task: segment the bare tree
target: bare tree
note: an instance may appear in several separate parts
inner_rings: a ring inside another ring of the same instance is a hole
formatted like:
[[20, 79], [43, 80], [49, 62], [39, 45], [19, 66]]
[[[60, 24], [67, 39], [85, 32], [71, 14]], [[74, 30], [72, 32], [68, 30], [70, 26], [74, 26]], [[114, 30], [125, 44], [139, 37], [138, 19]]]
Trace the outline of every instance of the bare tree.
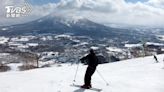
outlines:
[[41, 56], [35, 53], [27, 52], [19, 52], [17, 55], [20, 59], [23, 64], [23, 67], [21, 68], [25, 68], [22, 70], [29, 69], [38, 68], [39, 66], [39, 60]]

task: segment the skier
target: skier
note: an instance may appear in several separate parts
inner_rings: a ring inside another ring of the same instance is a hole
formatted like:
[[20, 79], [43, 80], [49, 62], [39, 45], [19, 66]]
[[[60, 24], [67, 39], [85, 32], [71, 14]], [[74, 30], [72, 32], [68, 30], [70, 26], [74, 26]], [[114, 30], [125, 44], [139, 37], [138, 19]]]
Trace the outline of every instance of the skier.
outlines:
[[159, 62], [155, 54], [154, 57], [154, 58], [157, 64]]
[[81, 88], [90, 89], [92, 87], [91, 84], [91, 78], [95, 71], [98, 64], [98, 59], [93, 50], [94, 49], [90, 49], [90, 53], [86, 56], [80, 59], [82, 62], [86, 61], [88, 65], [85, 75], [84, 80], [84, 84], [85, 85], [81, 86]]

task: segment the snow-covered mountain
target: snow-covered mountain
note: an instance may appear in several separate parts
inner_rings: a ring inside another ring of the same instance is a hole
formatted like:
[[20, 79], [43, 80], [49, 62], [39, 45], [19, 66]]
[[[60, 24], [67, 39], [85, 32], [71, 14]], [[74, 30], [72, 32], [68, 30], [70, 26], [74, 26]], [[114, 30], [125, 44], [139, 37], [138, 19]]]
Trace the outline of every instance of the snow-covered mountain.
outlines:
[[[127, 60], [120, 62], [105, 64], [99, 65], [97, 69], [99, 72], [109, 84], [108, 87], [105, 83], [101, 78], [97, 72], [93, 75], [92, 82], [92, 86], [95, 88], [101, 88], [103, 92], [164, 92], [164, 87], [163, 89], [164, 81], [164, 69], [163, 57], [163, 53], [162, 55], [158, 55], [157, 57], [160, 62], [161, 63], [155, 63], [153, 56]], [[53, 67], [45, 68], [38, 69], [21, 72], [19, 71], [13, 71], [4, 73], [0, 73], [0, 92], [85, 92], [96, 92], [92, 90], [86, 90], [71, 86], [73, 82], [74, 75], [78, 65], [74, 65], [70, 66], [69, 64], [64, 64], [59, 67], [60, 66], [54, 65]], [[82, 65], [80, 64], [75, 83], [79, 85], [83, 84], [83, 79], [85, 71], [87, 66]]]
[[16, 25], [3, 27], [0, 27], [0, 35], [6, 36], [25, 35], [30, 35], [49, 34], [60, 34], [69, 33], [75, 35], [82, 36], [86, 36], [94, 38], [101, 38], [99, 39], [105, 38], [119, 40], [123, 41], [127, 41], [131, 40], [135, 42], [143, 38], [146, 38], [150, 40], [154, 40], [156, 39], [155, 36], [147, 34], [141, 33], [137, 31], [129, 29], [114, 28], [105, 26], [104, 25], [93, 22], [85, 18], [78, 16], [73, 16], [65, 15], [67, 16], [51, 14], [44, 17], [34, 21], [28, 23]]
[[[75, 16], [63, 16], [51, 14], [51, 15], [46, 16], [42, 18], [28, 23], [16, 25], [1, 28], [2, 31], [0, 33], [2, 35], [21, 35], [34, 34], [32, 35], [39, 34], [48, 34], [48, 33], [52, 34], [56, 34], [71, 33], [77, 35], [81, 35], [96, 36], [100, 35], [105, 36], [106, 31], [108, 31], [108, 28], [104, 26], [93, 22], [81, 17]], [[4, 30], [5, 29], [7, 30]]]

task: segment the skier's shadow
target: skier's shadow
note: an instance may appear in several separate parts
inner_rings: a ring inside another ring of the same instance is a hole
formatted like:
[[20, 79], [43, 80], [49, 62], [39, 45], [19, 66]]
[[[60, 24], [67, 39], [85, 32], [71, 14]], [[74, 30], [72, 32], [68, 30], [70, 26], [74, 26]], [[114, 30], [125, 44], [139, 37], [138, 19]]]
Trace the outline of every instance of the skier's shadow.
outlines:
[[74, 91], [75, 92], [84, 92], [86, 90], [82, 88], [80, 88]]

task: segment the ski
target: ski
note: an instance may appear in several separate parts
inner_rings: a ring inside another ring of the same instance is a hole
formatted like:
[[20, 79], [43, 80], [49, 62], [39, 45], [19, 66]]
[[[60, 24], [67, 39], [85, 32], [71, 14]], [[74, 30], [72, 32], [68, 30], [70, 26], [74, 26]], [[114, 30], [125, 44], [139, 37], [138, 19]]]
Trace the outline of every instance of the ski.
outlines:
[[70, 86], [76, 87], [87, 90], [92, 90], [97, 92], [101, 92], [102, 90], [103, 89], [95, 88], [93, 87], [89, 89], [81, 88], [81, 85], [73, 84]]

